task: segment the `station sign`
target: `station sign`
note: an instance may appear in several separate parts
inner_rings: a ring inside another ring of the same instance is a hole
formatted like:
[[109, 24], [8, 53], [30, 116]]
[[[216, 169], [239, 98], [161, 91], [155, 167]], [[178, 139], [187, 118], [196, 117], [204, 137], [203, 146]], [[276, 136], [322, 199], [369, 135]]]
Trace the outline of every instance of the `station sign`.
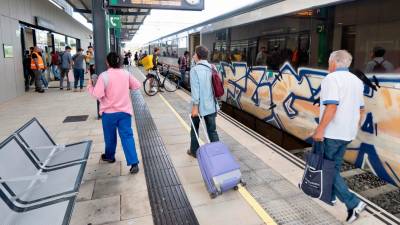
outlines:
[[181, 10], [188, 10], [199, 11], [204, 10], [204, 0], [109, 0], [108, 2], [108, 6], [111, 7], [137, 8], [156, 9], [160, 9]]
[[112, 28], [121, 28], [122, 24], [121, 23], [121, 16], [117, 15], [110, 15], [109, 18], [109, 27]]

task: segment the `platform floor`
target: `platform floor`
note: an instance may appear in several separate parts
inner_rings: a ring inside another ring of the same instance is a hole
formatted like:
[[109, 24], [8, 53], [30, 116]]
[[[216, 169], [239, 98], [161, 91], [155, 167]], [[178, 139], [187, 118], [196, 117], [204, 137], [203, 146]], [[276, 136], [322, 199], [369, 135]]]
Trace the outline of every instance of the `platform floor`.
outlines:
[[[143, 95], [154, 122], [165, 146], [199, 224], [210, 225], [228, 224], [233, 225], [258, 225], [265, 224], [264, 212], [278, 224], [340, 224], [345, 220], [346, 212], [342, 203], [332, 207], [307, 197], [298, 190], [297, 186], [303, 171], [267, 146], [253, 137], [225, 118], [220, 116], [217, 119], [218, 132], [222, 141], [228, 145], [240, 163], [247, 186], [241, 191], [230, 191], [214, 199], [210, 199], [200, 173], [197, 161], [185, 154], [189, 144], [189, 125], [190, 97], [183, 91], [179, 90], [173, 93], [165, 92], [152, 97]], [[96, 102], [85, 93], [76, 93], [51, 89], [44, 94], [30, 93], [0, 105], [0, 136], [2, 140], [32, 117], [37, 117], [55, 139], [57, 143], [66, 143], [79, 141], [85, 139], [92, 139], [94, 144], [71, 221], [73, 225], [101, 224], [118, 225], [154, 225], [143, 165], [140, 165], [141, 172], [135, 176], [129, 174], [120, 144], [117, 148], [117, 162], [113, 164], [103, 163], [98, 159], [104, 150], [104, 143], [101, 122], [95, 119]], [[354, 225], [384, 224], [366, 211]], [[90, 115], [86, 122], [62, 123], [64, 117], [73, 115]], [[135, 125], [135, 137], [137, 149], [141, 160], [140, 147]], [[134, 67], [135, 76], [140, 80], [144, 79], [143, 74]], [[256, 202], [248, 201], [247, 192]], [[261, 210], [254, 208], [255, 204], [261, 206]]]

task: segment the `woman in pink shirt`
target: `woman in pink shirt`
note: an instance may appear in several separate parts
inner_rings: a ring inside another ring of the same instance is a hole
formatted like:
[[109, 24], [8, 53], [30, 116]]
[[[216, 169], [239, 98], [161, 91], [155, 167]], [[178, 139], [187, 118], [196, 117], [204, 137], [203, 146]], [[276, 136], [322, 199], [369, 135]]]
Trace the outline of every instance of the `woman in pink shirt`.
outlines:
[[119, 134], [127, 162], [127, 166], [131, 166], [130, 171], [132, 173], [136, 173], [139, 171], [138, 164], [139, 163], [135, 147], [132, 128], [131, 129], [132, 104], [130, 96], [130, 90], [135, 90], [139, 89], [141, 85], [139, 81], [132, 76], [128, 71], [120, 68], [122, 60], [120, 56], [114, 52], [110, 52], [107, 56], [107, 62], [108, 70], [100, 74], [95, 86], [92, 85], [92, 82], [89, 78], [88, 89], [87, 87], [89, 93], [100, 101], [100, 113], [102, 116], [102, 122], [105, 144], [105, 154], [101, 154], [101, 159], [110, 163], [114, 163], [117, 141], [117, 128], [119, 133]]

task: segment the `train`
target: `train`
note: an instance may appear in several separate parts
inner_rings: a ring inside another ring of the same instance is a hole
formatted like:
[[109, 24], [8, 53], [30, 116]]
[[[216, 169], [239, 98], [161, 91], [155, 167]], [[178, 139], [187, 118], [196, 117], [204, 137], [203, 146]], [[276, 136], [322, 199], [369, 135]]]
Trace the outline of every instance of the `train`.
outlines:
[[[179, 31], [150, 42], [143, 46], [143, 51], [151, 53], [156, 46], [161, 49], [160, 63], [170, 65], [171, 70], [179, 76], [178, 59], [187, 50], [192, 56], [196, 46], [202, 44], [210, 50], [209, 61], [217, 66], [224, 84], [225, 94], [222, 98], [223, 101], [311, 144], [311, 136], [318, 123], [319, 111], [318, 101], [321, 81], [328, 73], [328, 57], [333, 50], [345, 49], [353, 55], [352, 68], [357, 68], [365, 73], [369, 84], [365, 84], [364, 93], [366, 114], [362, 120], [357, 137], [348, 147], [344, 157], [346, 161], [360, 168], [368, 170], [390, 183], [400, 187], [400, 13], [400, 0], [309, 0], [305, 1], [291, 0], [263, 0]], [[384, 63], [380, 71], [374, 70], [374, 65]], [[185, 77], [185, 83], [189, 86], [189, 73]], [[380, 55], [376, 54], [376, 49], [380, 49]]]

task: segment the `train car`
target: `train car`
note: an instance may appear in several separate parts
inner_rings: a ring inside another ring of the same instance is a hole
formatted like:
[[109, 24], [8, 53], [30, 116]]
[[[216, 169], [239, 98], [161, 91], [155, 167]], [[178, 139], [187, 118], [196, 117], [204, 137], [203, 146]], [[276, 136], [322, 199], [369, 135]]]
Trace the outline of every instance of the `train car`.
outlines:
[[333, 50], [346, 49], [354, 56], [352, 67], [364, 71], [372, 85], [365, 85], [364, 93], [366, 106], [366, 114], [362, 121], [357, 138], [349, 146], [345, 154], [345, 160], [361, 168], [367, 169], [390, 183], [400, 186], [400, 13], [400, 0], [355, 0], [351, 1], [335, 0], [313, 0], [303, 1], [300, 5], [298, 0], [265, 0], [196, 25], [151, 42], [147, 46], [150, 53], [155, 46], [161, 48], [162, 55], [159, 61], [170, 65], [177, 73], [178, 59], [186, 49], [192, 54], [196, 45], [201, 44], [207, 46], [210, 51], [210, 61], [218, 66], [227, 92], [222, 100], [311, 144], [311, 136], [318, 123], [319, 107], [315, 103], [319, 100], [320, 83], [327, 74], [328, 58]]

